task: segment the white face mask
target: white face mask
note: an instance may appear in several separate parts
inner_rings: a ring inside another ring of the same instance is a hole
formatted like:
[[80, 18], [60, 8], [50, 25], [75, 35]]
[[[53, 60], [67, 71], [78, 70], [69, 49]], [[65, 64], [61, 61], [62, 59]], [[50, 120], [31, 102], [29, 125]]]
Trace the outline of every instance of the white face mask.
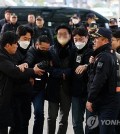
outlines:
[[83, 48], [86, 44], [85, 42], [76, 42], [75, 45], [77, 48], [78, 50], [79, 48], [79, 50]]
[[72, 19], [73, 24], [78, 24], [79, 22], [79, 20], [77, 19]]
[[27, 49], [30, 43], [29, 41], [18, 41], [19, 44], [21, 48], [26, 49]]
[[58, 42], [63, 46], [67, 44], [69, 40], [68, 38], [58, 38]]

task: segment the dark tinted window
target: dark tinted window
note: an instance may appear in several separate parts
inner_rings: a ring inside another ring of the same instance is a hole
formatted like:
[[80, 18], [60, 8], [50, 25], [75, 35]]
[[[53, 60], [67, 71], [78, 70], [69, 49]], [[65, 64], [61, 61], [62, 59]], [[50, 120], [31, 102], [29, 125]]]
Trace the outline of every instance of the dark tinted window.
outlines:
[[83, 24], [86, 20], [86, 15], [91, 12], [94, 12], [99, 19], [97, 22], [98, 22], [100, 26], [105, 26], [105, 23], [108, 23], [108, 20], [104, 17], [97, 13], [93, 11], [85, 9], [66, 8], [62, 7], [64, 8], [55, 7], [51, 8], [53, 7], [11, 7], [5, 8], [1, 7], [0, 10], [0, 19], [4, 18], [4, 13], [6, 9], [10, 9], [11, 11], [16, 13], [18, 15], [18, 19], [21, 24], [23, 24], [27, 23], [27, 16], [29, 13], [33, 13], [35, 16], [40, 15], [42, 15], [44, 17], [45, 21], [45, 26], [51, 27], [53, 28], [58, 25], [62, 23], [64, 23], [68, 24], [69, 20], [72, 15], [76, 13], [80, 14], [81, 18], [83, 22]]

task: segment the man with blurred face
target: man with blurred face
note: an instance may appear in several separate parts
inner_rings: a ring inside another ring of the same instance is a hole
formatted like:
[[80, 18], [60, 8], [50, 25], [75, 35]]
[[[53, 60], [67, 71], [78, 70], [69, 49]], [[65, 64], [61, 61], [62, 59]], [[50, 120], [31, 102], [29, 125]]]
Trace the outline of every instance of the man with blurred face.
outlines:
[[14, 13], [10, 15], [10, 22], [3, 25], [1, 30], [1, 34], [7, 31], [11, 31], [16, 32], [18, 26], [20, 25], [17, 21], [18, 19], [16, 14]]
[[70, 96], [72, 73], [72, 69], [74, 61], [74, 47], [73, 43], [71, 39], [71, 31], [69, 27], [65, 25], [59, 25], [56, 30], [56, 34], [55, 45], [53, 45], [50, 49], [52, 65], [52, 68], [50, 72], [49, 71], [49, 76], [47, 85], [46, 89], [47, 91], [48, 109], [48, 130], [47, 134], [55, 134], [56, 126], [56, 120], [58, 116], [58, 112], [60, 109], [60, 116], [58, 132], [56, 133], [62, 134], [66, 134], [67, 130], [68, 122], [68, 117], [71, 104], [71, 96]]
[[[117, 79], [117, 62], [115, 54], [111, 50], [111, 46], [112, 32], [109, 30], [105, 28], [100, 28], [92, 35], [94, 38], [94, 43], [93, 47], [94, 51], [93, 55], [94, 57], [94, 61], [89, 71], [88, 93], [88, 97], [86, 105], [87, 110], [92, 113], [92, 112], [96, 112], [98, 116], [99, 122], [100, 134], [115, 134], [115, 126], [110, 124], [104, 123], [102, 122], [109, 120], [111, 123], [111, 121], [115, 121], [117, 119], [119, 102], [117, 96], [116, 89], [117, 83], [116, 85]], [[87, 125], [89, 127], [90, 127], [88, 123]]]
[[9, 23], [10, 22], [10, 18], [11, 12], [10, 10], [6, 10], [5, 13], [4, 17], [6, 18], [0, 20], [0, 32], [2, 27], [5, 23]]

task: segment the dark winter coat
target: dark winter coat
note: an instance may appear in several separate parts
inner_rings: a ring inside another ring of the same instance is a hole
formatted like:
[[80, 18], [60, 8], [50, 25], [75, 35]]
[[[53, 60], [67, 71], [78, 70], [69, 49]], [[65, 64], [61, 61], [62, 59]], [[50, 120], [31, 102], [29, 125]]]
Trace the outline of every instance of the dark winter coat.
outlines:
[[[59, 95], [61, 86], [64, 87], [64, 92], [68, 95], [72, 94], [71, 93], [71, 87], [72, 81], [71, 83], [72, 77], [73, 67], [75, 55], [75, 48], [71, 41], [66, 44], [66, 46], [62, 47], [61, 46], [56, 40], [56, 44], [53, 46], [52, 46], [50, 50], [52, 62], [52, 68], [50, 72], [49, 71], [49, 76], [46, 90], [47, 96], [47, 100], [54, 102], [59, 102], [60, 100], [60, 93]], [[63, 78], [63, 74], [65, 74], [65, 81]]]
[[0, 127], [11, 126], [12, 124], [12, 115], [11, 108], [12, 104], [11, 106], [11, 101], [13, 93], [14, 86], [18, 81], [22, 81], [26, 82], [29, 81], [30, 76], [34, 75], [34, 73], [33, 69], [27, 69], [23, 74], [16, 65], [16, 64], [13, 63], [13, 59], [12, 58], [4, 49], [0, 49]]
[[86, 45], [82, 50], [78, 50], [77, 48], [76, 53], [74, 67], [73, 83], [72, 90], [72, 96], [75, 97], [87, 97], [87, 91], [88, 75], [87, 70], [81, 74], [77, 74], [76, 75], [75, 70], [79, 65], [83, 65], [87, 64], [88, 66], [89, 62], [89, 59], [92, 54], [92, 49], [88, 48], [88, 44], [86, 44]]

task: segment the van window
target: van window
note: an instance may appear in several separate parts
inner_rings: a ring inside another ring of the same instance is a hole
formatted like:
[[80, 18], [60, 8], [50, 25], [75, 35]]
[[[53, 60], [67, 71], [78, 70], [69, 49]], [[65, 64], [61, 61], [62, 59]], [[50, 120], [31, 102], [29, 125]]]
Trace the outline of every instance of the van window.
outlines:
[[91, 12], [95, 13], [95, 15], [99, 18], [97, 22], [100, 25], [98, 26], [103, 26], [105, 27], [108, 22], [108, 20], [104, 17], [96, 12], [92, 11], [92, 10], [76, 8], [64, 7], [30, 7], [32, 6], [25, 7], [27, 6], [23, 7], [19, 7], [12, 6], [8, 7], [0, 7], [0, 19], [4, 18], [4, 14], [5, 10], [9, 9], [10, 10], [13, 12], [15, 12], [18, 16], [18, 21], [22, 24], [28, 23], [27, 22], [27, 17], [29, 13], [33, 13], [35, 16], [40, 15], [42, 15], [44, 18], [45, 22], [45, 26], [48, 27], [54, 28], [58, 25], [62, 23], [68, 24], [69, 20], [72, 15], [76, 13], [80, 14], [82, 22], [85, 23], [86, 19], [86, 15]]

